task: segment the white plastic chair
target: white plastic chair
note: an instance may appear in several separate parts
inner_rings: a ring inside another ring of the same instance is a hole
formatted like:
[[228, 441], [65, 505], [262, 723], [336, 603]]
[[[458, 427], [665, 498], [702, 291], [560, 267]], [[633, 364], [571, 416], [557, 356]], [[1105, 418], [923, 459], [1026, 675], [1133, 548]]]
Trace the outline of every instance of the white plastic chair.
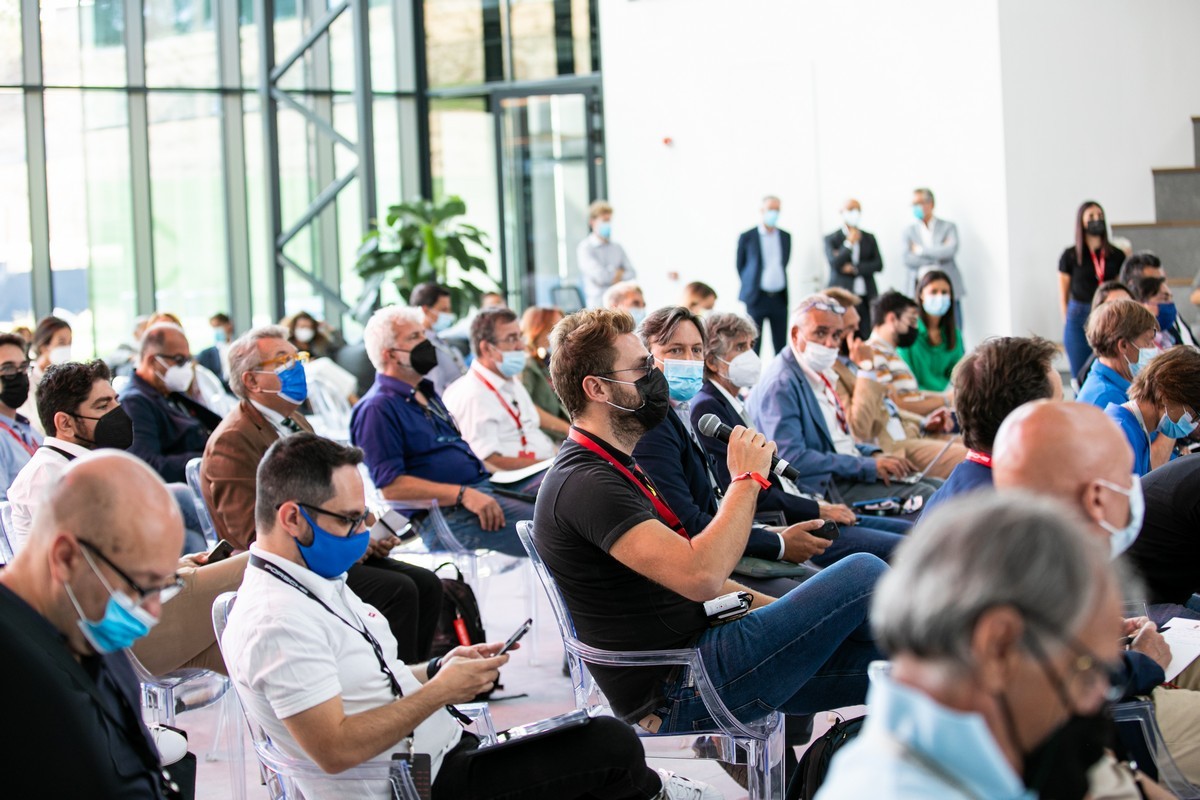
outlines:
[[[394, 771], [391, 763], [369, 762], [336, 774], [327, 773], [310, 760], [287, 755], [276, 746], [262, 727], [242, 705], [242, 710], [250, 731], [263, 782], [267, 787], [271, 800], [283, 800], [288, 798], [305, 799], [296, 782], [301, 782], [311, 789], [323, 786], [331, 790], [347, 781], [380, 783], [385, 781], [390, 783], [393, 798], [400, 800], [419, 800], [406, 767]], [[494, 727], [486, 704], [474, 703], [456, 706], [473, 722], [476, 734], [483, 743], [494, 742], [495, 736]], [[228, 592], [217, 597], [213, 606], [213, 623], [218, 642], [222, 639], [230, 611], [236, 599], [236, 593]], [[234, 696], [241, 700], [235, 685]]]
[[320, 378], [310, 370], [308, 384], [308, 401], [312, 411], [310, 421], [313, 425], [314, 431], [327, 438], [347, 444], [350, 439], [350, 421], [352, 409], [345, 395], [336, 387]]
[[[1157, 772], [1157, 781], [1180, 800], [1200, 800], [1200, 788], [1190, 782], [1180, 769], [1168, 750], [1157, 722], [1153, 703], [1148, 700], [1123, 702], [1112, 707], [1112, 715], [1123, 741], [1129, 742], [1131, 737], [1138, 738], [1153, 762], [1152, 766]], [[1148, 765], [1142, 764], [1143, 769]]]
[[608, 703], [588, 669], [588, 664], [634, 668], [649, 666], [678, 665], [687, 668], [717, 729], [710, 731], [693, 731], [686, 734], [651, 734], [638, 726], [634, 728], [642, 740], [648, 756], [664, 758], [692, 758], [695, 753], [689, 743], [702, 733], [716, 750], [718, 760], [731, 764], [746, 764], [750, 800], [773, 800], [784, 797], [784, 736], [783, 713], [776, 712], [757, 722], [745, 724], [733, 715], [718, 695], [697, 649], [630, 651], [609, 651], [590, 646], [579, 640], [569, 611], [559, 588], [538, 553], [533, 538], [532, 521], [517, 522], [518, 533], [552, 606], [569, 662], [577, 708], [587, 710], [590, 714], [611, 713]]
[[187, 484], [192, 491], [195, 508], [201, 524], [202, 532], [207, 542], [211, 545], [217, 544], [218, 540], [216, 529], [202, 492], [202, 483], [200, 471], [202, 459], [198, 457], [189, 460], [185, 466], [185, 476]]

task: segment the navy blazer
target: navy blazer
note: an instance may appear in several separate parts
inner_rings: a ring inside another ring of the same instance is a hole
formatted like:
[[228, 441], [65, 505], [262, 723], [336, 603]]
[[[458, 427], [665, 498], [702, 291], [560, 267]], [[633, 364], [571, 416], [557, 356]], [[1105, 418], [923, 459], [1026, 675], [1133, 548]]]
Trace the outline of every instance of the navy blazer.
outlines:
[[202, 405], [179, 393], [173, 393], [171, 397], [189, 410], [186, 414], [178, 410], [155, 388], [135, 373], [120, 396], [121, 405], [133, 422], [134, 440], [128, 451], [149, 464], [168, 483], [185, 482], [185, 466], [190, 459], [202, 457], [209, 436], [221, 422], [221, 417]]
[[219, 350], [216, 346], [211, 346], [200, 351], [196, 356], [196, 362], [209, 370], [221, 380], [224, 385], [228, 388], [228, 377], [224, 372], [222, 368], [222, 361]]
[[[750, 306], [758, 301], [761, 291], [760, 287], [763, 268], [759, 230], [757, 226], [739, 235], [736, 263], [741, 282], [739, 300]], [[790, 234], [782, 229], [778, 229], [780, 237], [782, 263], [785, 273], [790, 257]]]
[[[706, 379], [700, 391], [691, 403], [691, 420], [703, 446], [707, 450], [714, 467], [720, 485], [728, 485], [731, 479], [727, 463], [727, 444], [721, 440], [701, 434], [698, 427], [699, 419], [706, 414], [712, 413], [723, 423], [731, 427], [746, 424], [726, 397], [710, 380]], [[818, 502], [810, 499], [789, 494], [783, 490], [778, 477], [771, 473], [771, 489], [758, 495], [757, 511], [782, 511], [789, 524], [816, 519], [821, 515]]]
[[881, 451], [877, 446], [855, 445], [862, 455], [852, 456], [836, 452], [818, 401], [792, 351], [789, 347], [772, 360], [761, 380], [752, 391], [747, 402], [747, 412], [758, 431], [776, 443], [779, 455], [797, 469], [801, 478], [797, 483], [808, 493], [825, 496], [834, 477], [863, 482], [877, 481], [876, 462], [868, 455]]
[[[705, 461], [711, 462], [708, 455], [693, 442], [684, 424], [672, 409], [663, 422], [643, 436], [633, 451], [634, 459], [650, 477], [667, 504], [678, 517], [689, 534], [695, 536], [706, 528], [718, 511], [717, 499], [705, 468]], [[780, 553], [780, 540], [778, 535], [756, 526], [751, 532], [744, 552], [746, 556], [777, 560]]]
[[[846, 233], [840, 229], [825, 237], [825, 251], [829, 269], [828, 287], [840, 287], [852, 292], [856, 277], [863, 277], [866, 287], [865, 297], [873, 299], [878, 295], [874, 275], [882, 269], [883, 263], [875, 237], [871, 234], [863, 231], [859, 246], [859, 262], [857, 266], [858, 276], [842, 273], [842, 267], [852, 262], [852, 247], [845, 247]], [[863, 316], [870, 316], [870, 308], [862, 309]]]

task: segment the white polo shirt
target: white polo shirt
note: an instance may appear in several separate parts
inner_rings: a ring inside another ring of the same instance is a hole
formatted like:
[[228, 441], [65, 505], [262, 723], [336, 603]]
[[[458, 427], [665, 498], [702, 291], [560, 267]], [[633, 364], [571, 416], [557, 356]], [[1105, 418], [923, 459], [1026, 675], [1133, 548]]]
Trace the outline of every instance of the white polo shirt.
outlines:
[[21, 469], [7, 492], [11, 513], [11, 528], [8, 532], [11, 545], [16, 552], [23, 548], [31, 530], [34, 513], [53, 486], [57, 484], [70, 463], [70, 459], [62, 453], [67, 453], [75, 457], [80, 457], [90, 452], [87, 448], [52, 437], [47, 437], [29, 460]]
[[[390, 684], [370, 646], [359, 631], [363, 624], [381, 646], [390, 667], [406, 696], [422, 687], [409, 668], [395, 656], [398, 645], [381, 613], [358, 598], [345, 584], [345, 574], [336, 579], [324, 579], [304, 567], [253, 546], [250, 552], [279, 567], [341, 616], [341, 620], [289, 584], [259, 568], [248, 566], [220, 645], [231, 677], [247, 711], [284, 753], [311, 760], [280, 722], [340, 695], [347, 716], [378, 708], [394, 701]], [[415, 728], [414, 749], [432, 756], [432, 773], [435, 779], [445, 754], [458, 744], [463, 730], [447, 711], [440, 709]], [[330, 781], [316, 787], [297, 781], [306, 797], [337, 798], [391, 798], [388, 782], [340, 785]], [[372, 760], [387, 763], [394, 752], [408, 752], [405, 739]]]
[[494, 454], [506, 457], [520, 457], [523, 451], [538, 460], [550, 459], [557, 452], [554, 443], [541, 429], [536, 405], [520, 380], [506, 378], [483, 367], [476, 360], [465, 376], [447, 389], [443, 396], [443, 401], [459, 425], [463, 438], [481, 461]]

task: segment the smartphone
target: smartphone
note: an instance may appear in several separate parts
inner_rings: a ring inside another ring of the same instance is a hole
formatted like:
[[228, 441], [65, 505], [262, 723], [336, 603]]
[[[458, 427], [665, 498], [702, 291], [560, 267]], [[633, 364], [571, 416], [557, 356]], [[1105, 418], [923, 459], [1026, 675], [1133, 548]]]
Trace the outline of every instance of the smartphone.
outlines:
[[533, 621], [531, 618], [525, 621], [509, 638], [504, 644], [500, 651], [495, 655], [502, 655], [508, 652], [532, 627]]
[[225, 560], [234, 553], [234, 546], [226, 540], [222, 539], [211, 549], [207, 555], [206, 564], [213, 564]]
[[837, 524], [831, 520], [827, 520], [821, 528], [812, 533], [812, 536], [830, 541], [834, 541], [840, 536], [840, 530]]

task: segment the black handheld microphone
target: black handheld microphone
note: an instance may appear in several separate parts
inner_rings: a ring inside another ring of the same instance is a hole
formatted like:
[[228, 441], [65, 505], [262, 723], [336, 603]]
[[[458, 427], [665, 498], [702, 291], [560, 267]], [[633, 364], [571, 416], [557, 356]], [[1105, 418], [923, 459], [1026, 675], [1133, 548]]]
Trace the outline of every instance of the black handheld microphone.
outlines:
[[[728, 443], [732, 431], [731, 427], [721, 422], [715, 414], [710, 413], [704, 415], [699, 419], [698, 428], [703, 435], [717, 439], [723, 442]], [[771, 471], [777, 475], [795, 481], [799, 481], [799, 472], [785, 460], [773, 454], [772, 456]]]

